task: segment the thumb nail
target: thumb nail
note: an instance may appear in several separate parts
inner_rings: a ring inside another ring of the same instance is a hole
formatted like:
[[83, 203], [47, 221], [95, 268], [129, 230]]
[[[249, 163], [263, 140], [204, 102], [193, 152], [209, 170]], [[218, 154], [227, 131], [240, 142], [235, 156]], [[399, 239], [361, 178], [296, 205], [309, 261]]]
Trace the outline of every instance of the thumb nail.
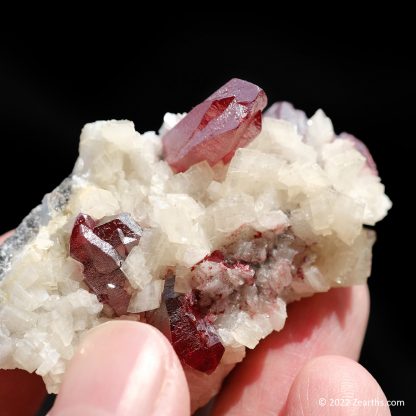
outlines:
[[51, 416], [76, 416], [161, 415], [189, 415], [189, 394], [183, 370], [170, 344], [157, 330], [145, 324], [128, 321], [113, 321], [102, 325], [93, 330], [86, 338], [70, 363], [54, 407], [51, 412]]

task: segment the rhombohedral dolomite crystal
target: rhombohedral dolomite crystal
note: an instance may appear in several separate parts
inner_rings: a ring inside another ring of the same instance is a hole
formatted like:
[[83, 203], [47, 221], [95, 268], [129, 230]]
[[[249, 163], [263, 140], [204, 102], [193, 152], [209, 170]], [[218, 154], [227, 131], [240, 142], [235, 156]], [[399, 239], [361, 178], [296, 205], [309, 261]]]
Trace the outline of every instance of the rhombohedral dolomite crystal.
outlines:
[[320, 109], [310, 118], [287, 102], [275, 103], [262, 115], [268, 99], [262, 89], [246, 81], [233, 79], [188, 113], [180, 115], [166, 114], [160, 132], [137, 133], [130, 121], [100, 121], [86, 125], [81, 134], [80, 155], [70, 176], [25, 218], [14, 234], [0, 247], [0, 368], [19, 368], [41, 374], [50, 392], [58, 392], [67, 364], [85, 332], [109, 319], [126, 319], [146, 322], [159, 328], [170, 340], [182, 363], [189, 382], [193, 410], [206, 403], [218, 390], [223, 379], [245, 355], [246, 348], [253, 348], [271, 332], [281, 330], [285, 324], [287, 303], [336, 287], [364, 283], [370, 274], [371, 250], [376, 234], [367, 228], [383, 218], [391, 205], [378, 176], [376, 166], [366, 146], [351, 134], [335, 134], [330, 120]]

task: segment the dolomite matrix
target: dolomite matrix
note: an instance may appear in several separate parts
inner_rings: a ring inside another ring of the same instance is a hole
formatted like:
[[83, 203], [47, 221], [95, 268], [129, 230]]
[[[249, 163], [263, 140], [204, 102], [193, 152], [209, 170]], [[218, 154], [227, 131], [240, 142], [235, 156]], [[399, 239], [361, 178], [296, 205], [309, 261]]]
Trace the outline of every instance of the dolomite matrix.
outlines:
[[42, 375], [49, 392], [58, 392], [67, 364], [84, 333], [91, 328], [110, 319], [126, 319], [146, 322], [157, 327], [169, 338], [183, 365], [190, 386], [193, 410], [206, 403], [218, 390], [224, 377], [244, 357], [246, 348], [255, 348], [259, 341], [275, 330], [280, 331], [285, 324], [287, 303], [335, 287], [364, 283], [370, 274], [371, 250], [376, 235], [364, 225], [373, 225], [384, 217], [391, 205], [378, 176], [376, 166], [366, 146], [350, 134], [335, 134], [330, 120], [320, 109], [310, 118], [287, 102], [275, 103], [264, 113], [268, 98], [260, 87], [234, 78], [186, 114], [166, 114], [160, 132], [137, 133], [130, 121], [100, 121], [86, 125], [81, 133], [80, 154], [72, 174], [34, 209], [0, 249], [0, 368], [21, 368]]

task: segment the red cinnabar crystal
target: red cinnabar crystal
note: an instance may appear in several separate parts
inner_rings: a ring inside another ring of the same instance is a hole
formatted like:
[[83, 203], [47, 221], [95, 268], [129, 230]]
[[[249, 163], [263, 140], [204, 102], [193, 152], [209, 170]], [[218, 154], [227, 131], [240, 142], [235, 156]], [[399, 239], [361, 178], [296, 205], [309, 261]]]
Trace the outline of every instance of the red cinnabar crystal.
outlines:
[[235, 78], [231, 80], [204, 101], [195, 107], [173, 128], [164, 135], [162, 139], [165, 159], [175, 172], [185, 171], [194, 164], [206, 160], [212, 166], [221, 161], [227, 163], [233, 156], [237, 148], [245, 146], [261, 132], [261, 112], [267, 104], [267, 98], [263, 90], [257, 86], [249, 82]]
[[203, 315], [197, 303], [197, 301], [194, 291], [185, 295], [178, 295], [173, 292], [173, 287], [169, 288], [170, 284], [173, 280], [166, 282], [164, 299], [169, 318], [171, 338], [171, 342], [177, 354], [182, 362], [199, 371], [211, 374], [217, 367], [224, 353], [224, 348], [213, 326], [208, 317]]
[[218, 250], [216, 250], [209, 255], [204, 258], [200, 263], [203, 261], [209, 261], [217, 263], [221, 263], [224, 266], [230, 269], [238, 269], [248, 271], [250, 270], [250, 265], [246, 262], [237, 261], [231, 258], [225, 258], [224, 253]]
[[126, 314], [131, 295], [131, 287], [120, 267], [132, 248], [139, 243], [143, 230], [134, 221], [129, 214], [123, 213], [113, 218], [104, 218], [98, 222], [89, 216], [81, 213], [75, 220], [70, 240], [70, 256], [84, 265], [84, 280], [92, 292], [96, 294], [101, 302], [109, 305], [118, 316]]

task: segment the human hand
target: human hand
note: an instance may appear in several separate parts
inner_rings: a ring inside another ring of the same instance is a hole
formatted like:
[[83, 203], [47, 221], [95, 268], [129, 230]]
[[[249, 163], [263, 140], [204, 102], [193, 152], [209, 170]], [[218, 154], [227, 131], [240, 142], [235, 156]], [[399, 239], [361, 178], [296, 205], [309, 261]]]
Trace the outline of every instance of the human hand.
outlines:
[[[386, 399], [380, 387], [371, 375], [361, 366], [355, 362], [359, 355], [368, 319], [369, 301], [367, 286], [335, 289], [289, 305], [287, 324], [281, 332], [272, 334], [247, 356], [226, 381], [211, 415], [291, 415], [373, 415], [378, 410], [377, 416], [391, 415], [388, 407], [353, 406], [360, 400], [377, 400], [386, 403]], [[131, 415], [155, 415], [178, 416], [189, 415], [189, 393], [180, 363], [168, 341], [155, 329], [145, 324], [127, 321], [112, 321], [96, 328], [88, 334], [69, 365], [60, 393], [51, 412], [50, 416]], [[0, 387], [11, 379], [10, 372], [4, 372], [0, 382]], [[4, 405], [0, 401], [0, 408], [5, 409]]]

